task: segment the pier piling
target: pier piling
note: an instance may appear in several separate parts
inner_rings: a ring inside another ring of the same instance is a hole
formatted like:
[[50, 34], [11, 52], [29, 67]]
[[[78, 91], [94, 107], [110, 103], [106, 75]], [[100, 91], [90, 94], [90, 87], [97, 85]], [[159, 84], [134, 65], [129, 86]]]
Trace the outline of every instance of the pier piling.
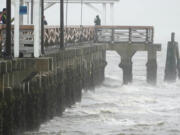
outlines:
[[172, 82], [176, 81], [177, 76], [177, 72], [180, 68], [179, 67], [179, 55], [178, 44], [175, 40], [175, 33], [172, 33], [171, 36], [171, 41], [168, 42], [167, 53], [166, 61], [165, 72], [165, 76], [164, 80], [168, 82]]
[[154, 49], [152, 45], [151, 44], [152, 47], [148, 49], [148, 61], [146, 65], [147, 67], [147, 82], [151, 84], [156, 84], [157, 80], [157, 59], [156, 61], [157, 57], [157, 53], [155, 49]]
[[127, 84], [132, 82], [133, 75], [132, 72], [132, 62], [131, 58], [127, 59], [121, 59], [121, 63], [120, 63], [119, 67], [122, 68], [123, 72], [123, 84]]

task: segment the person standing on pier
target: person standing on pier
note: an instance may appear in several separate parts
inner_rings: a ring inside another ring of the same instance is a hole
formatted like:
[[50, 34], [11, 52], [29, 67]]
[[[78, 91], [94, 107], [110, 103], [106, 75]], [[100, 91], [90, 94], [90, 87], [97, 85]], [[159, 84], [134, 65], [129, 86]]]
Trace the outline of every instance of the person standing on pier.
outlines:
[[100, 15], [97, 15], [94, 21], [95, 25], [97, 26], [101, 25], [101, 20], [99, 16]]
[[[7, 12], [6, 8], [4, 8], [2, 13], [1, 16], [1, 20], [0, 21], [3, 23], [1, 24], [6, 24], [7, 22]], [[11, 21], [12, 23], [14, 20], [14, 18], [12, 18]]]
[[7, 13], [6, 8], [4, 8], [2, 13], [1, 20], [3, 24], [6, 24], [7, 17]]
[[43, 17], [44, 25], [48, 25], [47, 21], [44, 15]]
[[0, 25], [2, 22], [2, 18], [1, 20], [2, 16], [2, 12], [0, 12]]

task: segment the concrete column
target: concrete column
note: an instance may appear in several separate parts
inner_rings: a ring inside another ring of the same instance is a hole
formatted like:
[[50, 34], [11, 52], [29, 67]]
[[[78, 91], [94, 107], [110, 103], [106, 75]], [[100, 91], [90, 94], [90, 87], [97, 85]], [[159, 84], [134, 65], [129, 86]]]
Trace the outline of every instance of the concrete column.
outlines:
[[34, 4], [34, 10], [33, 8], [34, 13], [33, 11], [34, 17], [33, 15], [34, 19], [34, 57], [38, 58], [40, 56], [41, 52], [41, 45], [40, 47], [41, 43], [41, 33], [40, 35], [41, 31], [41, 11], [40, 4], [40, 0], [35, 0], [33, 4]]
[[132, 72], [132, 59], [131, 61], [132, 57], [124, 58], [122, 56], [121, 61], [121, 62], [119, 66], [121, 69], [122, 67], [123, 73], [123, 84], [127, 84], [132, 82], [133, 75]]
[[17, 0], [15, 2], [15, 8], [13, 9], [15, 9], [14, 13], [15, 11], [15, 15], [14, 30], [14, 56], [15, 58], [19, 57], [19, 43], [20, 45], [19, 40], [19, 32], [20, 34], [19, 26], [20, 22], [19, 21], [19, 10], [20, 2], [21, 1]]
[[111, 3], [110, 6], [110, 15], [111, 25], [114, 25], [114, 3]]
[[[23, 25], [24, 23], [24, 16], [22, 15], [20, 15], [20, 25]], [[20, 0], [20, 6], [23, 6], [24, 4], [24, 0]]]
[[103, 3], [103, 25], [106, 25], [106, 13], [107, 15], [106, 7], [106, 3]]
[[123, 84], [127, 84], [132, 82], [133, 75], [132, 72], [132, 58], [136, 51], [130, 48], [132, 47], [128, 46], [130, 47], [126, 46], [128, 47], [123, 49], [121, 48], [120, 48], [117, 50], [116, 50], [121, 57], [121, 63], [119, 65], [120, 69], [121, 67], [123, 71]]
[[151, 84], [156, 84], [157, 80], [157, 62], [156, 57], [157, 59], [157, 53], [155, 49], [154, 49], [152, 45], [152, 48], [149, 48], [148, 53], [148, 61], [146, 65], [147, 67], [147, 82]]

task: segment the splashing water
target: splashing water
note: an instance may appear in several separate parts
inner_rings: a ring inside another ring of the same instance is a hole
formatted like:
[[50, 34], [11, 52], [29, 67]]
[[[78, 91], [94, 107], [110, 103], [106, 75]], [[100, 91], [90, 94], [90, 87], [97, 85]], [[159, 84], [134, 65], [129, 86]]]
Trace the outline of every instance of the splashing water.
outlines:
[[133, 61], [133, 77], [134, 82], [127, 86], [122, 86], [122, 70], [117, 66], [120, 62], [120, 57], [114, 52], [107, 51], [107, 59], [108, 65], [106, 68], [106, 77], [104, 83], [93, 91], [83, 92], [83, 95], [81, 103], [77, 103], [71, 108], [66, 109], [66, 110], [61, 117], [56, 117], [48, 122], [41, 125], [40, 129], [36, 132], [27, 133], [24, 135], [180, 135], [180, 104], [180, 93], [179, 89], [180, 85], [179, 79], [176, 83], [168, 84], [163, 82], [165, 57], [162, 57], [162, 55], [158, 54], [158, 82], [157, 86], [152, 86], [146, 83], [146, 67], [145, 65], [147, 61], [145, 53], [138, 53], [134, 56]]

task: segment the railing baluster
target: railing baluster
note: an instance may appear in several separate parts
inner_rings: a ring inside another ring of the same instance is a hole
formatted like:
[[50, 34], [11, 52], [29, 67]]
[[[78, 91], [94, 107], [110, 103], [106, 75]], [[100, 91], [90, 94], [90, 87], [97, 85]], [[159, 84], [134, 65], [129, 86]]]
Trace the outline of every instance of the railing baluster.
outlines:
[[152, 34], [151, 41], [153, 44], [154, 40], [154, 28], [152, 28]]
[[111, 39], [111, 43], [114, 43], [114, 28], [112, 28], [112, 32]]
[[98, 32], [96, 25], [95, 27], [95, 31], [94, 38], [94, 42], [97, 43], [98, 37], [97, 38], [98, 35], [97, 30]]
[[149, 32], [149, 30], [150, 29], [146, 28], [146, 42], [148, 45], [149, 41], [149, 34], [148, 36]]
[[129, 28], [129, 43], [132, 43], [132, 28]]

